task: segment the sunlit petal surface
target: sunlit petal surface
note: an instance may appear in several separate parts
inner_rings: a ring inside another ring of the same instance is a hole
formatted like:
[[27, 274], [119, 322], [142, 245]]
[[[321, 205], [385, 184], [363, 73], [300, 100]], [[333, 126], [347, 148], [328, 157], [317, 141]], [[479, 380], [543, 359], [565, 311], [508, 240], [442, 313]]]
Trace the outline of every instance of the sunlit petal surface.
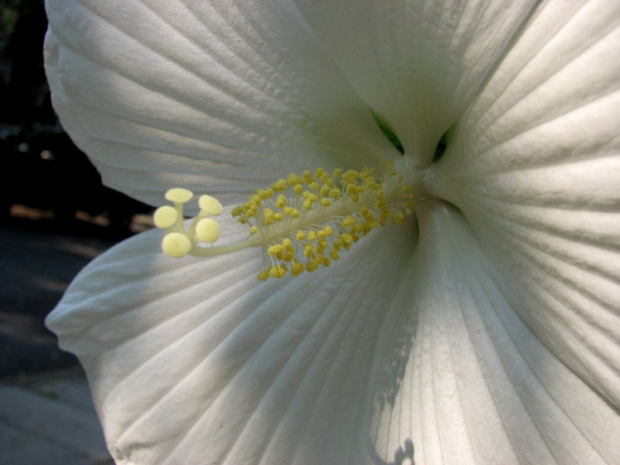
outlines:
[[87, 267], [74, 283], [47, 324], [61, 335], [62, 347], [78, 354], [85, 367], [112, 454], [121, 463], [220, 463], [235, 464], [258, 463], [359, 463], [360, 454], [367, 456], [371, 412], [361, 407], [368, 398], [368, 379], [380, 329], [386, 317], [385, 308], [396, 293], [411, 259], [416, 236], [410, 224], [379, 230], [335, 264], [319, 273], [257, 285], [256, 274], [262, 267], [260, 251], [249, 251], [210, 260], [173, 260], [158, 252], [159, 232], [150, 232], [122, 244]]
[[[439, 204], [430, 206], [421, 212], [420, 245], [405, 279], [409, 282], [391, 304], [372, 378], [379, 381], [375, 390], [375, 435], [370, 436], [378, 457], [389, 459], [394, 463], [407, 463], [413, 445], [417, 464], [574, 463], [617, 463], [620, 459], [617, 443], [620, 438], [620, 419], [615, 408], [598, 395], [537, 338], [516, 313], [528, 301], [520, 301], [516, 307], [494, 280], [499, 270], [485, 255], [463, 216], [454, 208]], [[531, 301], [529, 309], [537, 309], [537, 301]]]
[[619, 153], [620, 57], [616, 52], [620, 39], [619, 6], [616, 2], [594, 1], [588, 3], [576, 2], [570, 9], [561, 1], [536, 16], [486, 89], [455, 130], [452, 148], [437, 165], [435, 193], [460, 207], [498, 268], [497, 282], [510, 303], [526, 323], [552, 352], [616, 407], [620, 406], [620, 348], [618, 338], [620, 327], [620, 161]]

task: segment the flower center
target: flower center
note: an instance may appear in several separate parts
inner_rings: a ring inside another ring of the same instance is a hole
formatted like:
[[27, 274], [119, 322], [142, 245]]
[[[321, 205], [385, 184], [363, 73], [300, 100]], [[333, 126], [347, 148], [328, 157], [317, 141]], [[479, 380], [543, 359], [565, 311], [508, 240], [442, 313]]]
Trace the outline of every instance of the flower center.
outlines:
[[165, 195], [175, 206], [162, 206], [155, 212], [154, 221], [157, 226], [168, 231], [162, 242], [162, 251], [173, 257], [191, 256], [206, 257], [220, 255], [250, 247], [263, 247], [263, 269], [258, 275], [258, 279], [281, 278], [288, 273], [297, 276], [305, 271], [312, 272], [321, 267], [329, 266], [332, 261], [338, 260], [342, 251], [347, 250], [372, 230], [389, 222], [400, 223], [412, 212], [414, 202], [411, 189], [394, 169], [393, 165], [386, 165], [380, 178], [373, 169], [363, 167], [360, 171], [336, 169], [331, 174], [320, 167], [313, 172], [305, 171], [301, 175], [291, 174], [285, 179], [279, 179], [266, 189], [259, 189], [249, 197], [247, 202], [234, 208], [231, 213], [241, 223], [249, 226], [249, 236], [247, 240], [224, 246], [207, 246], [217, 240], [220, 232], [219, 225], [211, 216], [219, 215], [223, 210], [221, 204], [211, 196], [204, 195], [199, 198], [200, 212], [186, 230], [183, 223], [183, 205], [194, 196], [187, 189], [172, 189]]

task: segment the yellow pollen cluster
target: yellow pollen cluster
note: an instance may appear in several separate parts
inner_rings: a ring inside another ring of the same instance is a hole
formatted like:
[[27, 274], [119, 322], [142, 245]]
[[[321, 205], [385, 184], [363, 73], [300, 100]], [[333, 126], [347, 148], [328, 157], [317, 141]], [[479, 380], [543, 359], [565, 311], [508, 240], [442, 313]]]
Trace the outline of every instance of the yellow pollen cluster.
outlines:
[[390, 165], [383, 175], [391, 180], [389, 192], [384, 189], [385, 183], [379, 182], [373, 169], [367, 168], [345, 171], [338, 169], [330, 173], [319, 167], [315, 172], [304, 171], [301, 176], [292, 173], [285, 179], [280, 179], [266, 189], [258, 189], [245, 204], [235, 207], [232, 212], [239, 222], [250, 226], [250, 242], [263, 246], [264, 254], [263, 270], [258, 275], [258, 279], [281, 278], [290, 272], [294, 276], [328, 266], [340, 257], [341, 252], [348, 249], [375, 228], [385, 225], [389, 221], [402, 222], [411, 211], [413, 203], [409, 190], [400, 183]]

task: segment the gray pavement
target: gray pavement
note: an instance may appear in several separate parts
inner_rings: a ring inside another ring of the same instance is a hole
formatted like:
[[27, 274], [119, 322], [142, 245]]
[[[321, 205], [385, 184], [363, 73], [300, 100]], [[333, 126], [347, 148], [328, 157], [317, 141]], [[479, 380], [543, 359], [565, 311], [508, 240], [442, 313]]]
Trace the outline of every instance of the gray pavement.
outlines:
[[0, 463], [4, 465], [106, 465], [114, 463], [107, 450], [102, 431], [93, 406], [85, 376], [76, 368], [38, 375], [31, 375], [20, 381], [5, 382], [0, 383]]
[[102, 465], [112, 463], [104, 442], [102, 432], [93, 407], [85, 377], [75, 357], [57, 348], [56, 337], [44, 327], [43, 320], [59, 300], [71, 279], [91, 260], [121, 239], [95, 221], [78, 221], [60, 224], [32, 210], [17, 211], [19, 217], [3, 218], [0, 224], [0, 465]]

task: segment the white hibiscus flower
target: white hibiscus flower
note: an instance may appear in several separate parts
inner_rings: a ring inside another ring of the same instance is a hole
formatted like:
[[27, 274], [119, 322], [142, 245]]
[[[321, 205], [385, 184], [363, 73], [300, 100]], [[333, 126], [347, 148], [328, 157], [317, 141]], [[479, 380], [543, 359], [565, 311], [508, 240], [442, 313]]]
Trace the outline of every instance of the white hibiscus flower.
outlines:
[[108, 185], [156, 205], [171, 186], [214, 195], [225, 205], [218, 244], [246, 240], [249, 232], [227, 213], [256, 189], [303, 170], [376, 168], [392, 162], [416, 201], [406, 222], [375, 228], [328, 267], [296, 277], [256, 280], [264, 265], [260, 246], [211, 258], [171, 258], [160, 252], [161, 230], [150, 231], [120, 244], [83, 270], [47, 321], [64, 348], [77, 354], [84, 365], [111, 452], [119, 464], [404, 464], [620, 463], [620, 319], [620, 118], [620, 5], [617, 1], [259, 0], [48, 0], [47, 69], [57, 110], [66, 129], [97, 165]]

